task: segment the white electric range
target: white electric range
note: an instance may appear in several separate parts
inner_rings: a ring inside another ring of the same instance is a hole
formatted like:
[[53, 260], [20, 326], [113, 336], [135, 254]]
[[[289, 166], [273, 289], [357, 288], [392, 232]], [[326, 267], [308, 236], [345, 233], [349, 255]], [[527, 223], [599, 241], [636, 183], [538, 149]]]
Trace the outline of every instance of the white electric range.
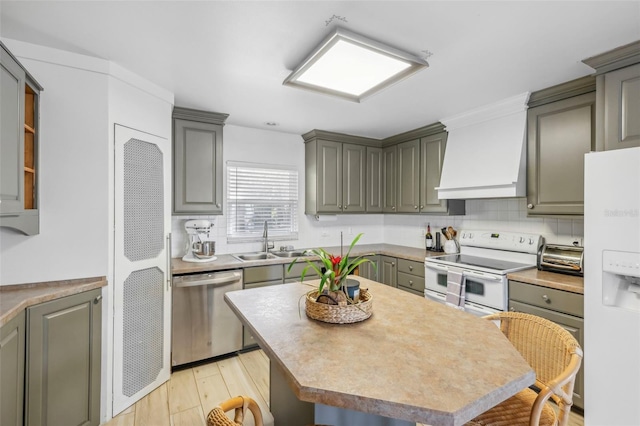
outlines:
[[444, 304], [447, 288], [447, 272], [452, 269], [461, 271], [465, 279], [465, 311], [481, 316], [508, 310], [508, 285], [507, 274], [536, 266], [538, 251], [544, 242], [544, 238], [536, 234], [509, 232], [469, 230], [462, 230], [459, 235], [460, 253], [425, 258], [425, 297]]

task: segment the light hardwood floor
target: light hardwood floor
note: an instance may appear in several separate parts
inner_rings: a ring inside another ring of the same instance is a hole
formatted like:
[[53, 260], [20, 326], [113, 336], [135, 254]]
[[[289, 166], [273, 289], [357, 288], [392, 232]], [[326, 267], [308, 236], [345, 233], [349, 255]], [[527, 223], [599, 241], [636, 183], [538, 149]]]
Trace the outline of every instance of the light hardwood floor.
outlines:
[[[269, 361], [262, 350], [255, 350], [232, 357], [172, 373], [169, 381], [108, 422], [104, 426], [206, 426], [206, 416], [213, 407], [232, 396], [247, 395], [256, 400], [263, 414], [265, 426], [273, 426], [273, 419], [268, 408], [269, 398]], [[568, 426], [584, 426], [583, 417], [572, 412]], [[248, 411], [243, 426], [254, 426], [253, 418]], [[227, 414], [232, 416], [232, 412]]]

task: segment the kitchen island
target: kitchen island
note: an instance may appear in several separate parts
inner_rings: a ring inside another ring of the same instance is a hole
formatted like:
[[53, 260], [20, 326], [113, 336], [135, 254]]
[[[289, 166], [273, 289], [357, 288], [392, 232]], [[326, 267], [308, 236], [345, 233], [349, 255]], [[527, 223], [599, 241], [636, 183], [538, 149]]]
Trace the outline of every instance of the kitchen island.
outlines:
[[329, 324], [309, 319], [304, 312], [304, 294], [316, 287], [317, 281], [281, 285], [227, 293], [225, 298], [232, 309], [250, 330], [271, 361], [271, 385], [270, 408], [277, 425], [297, 426], [315, 422], [339, 425], [408, 425], [417, 422], [433, 425], [460, 425], [534, 383], [534, 372], [494, 324], [457, 310], [360, 277], [361, 286], [370, 290], [373, 296], [373, 315], [367, 321], [343, 325]]

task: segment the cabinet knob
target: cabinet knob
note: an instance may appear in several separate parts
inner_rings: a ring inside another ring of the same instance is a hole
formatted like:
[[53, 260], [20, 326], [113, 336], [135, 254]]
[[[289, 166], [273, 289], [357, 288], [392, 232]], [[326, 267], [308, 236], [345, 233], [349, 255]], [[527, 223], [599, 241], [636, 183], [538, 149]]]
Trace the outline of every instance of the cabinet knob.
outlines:
[[216, 207], [220, 208], [220, 204], [218, 203], [216, 203]]
[[421, 210], [425, 208], [424, 207], [422, 204], [420, 207]]
[[529, 209], [533, 209], [534, 207], [534, 205], [530, 203], [530, 204], [527, 205], [528, 210]]
[[347, 206], [345, 204], [344, 209], [345, 210], [347, 210]]
[[94, 304], [96, 304], [100, 302], [102, 298], [102, 295], [97, 295], [99, 296], [95, 297], [94, 302]]
[[508, 309], [512, 312], [515, 312], [517, 310], [513, 307], [511, 307]]
[[392, 262], [391, 265], [393, 267], [395, 267], [395, 262]]
[[392, 206], [392, 210], [395, 210], [395, 206]]
[[413, 286], [413, 282], [414, 281], [410, 280], [409, 281], [410, 286]]
[[342, 205], [338, 205], [338, 208], [341, 209], [342, 209]]
[[414, 209], [417, 209], [419, 207], [416, 205], [414, 205]]
[[542, 299], [547, 303], [551, 303], [551, 301], [549, 297], [545, 294], [543, 296], [542, 294]]
[[412, 271], [413, 270], [413, 266], [411, 265], [409, 265], [409, 270]]

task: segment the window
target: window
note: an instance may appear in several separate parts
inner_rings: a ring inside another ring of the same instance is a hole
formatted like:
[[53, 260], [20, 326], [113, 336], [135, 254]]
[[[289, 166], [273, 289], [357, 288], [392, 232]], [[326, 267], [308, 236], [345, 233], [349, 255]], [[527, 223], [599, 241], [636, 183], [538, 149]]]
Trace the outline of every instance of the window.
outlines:
[[298, 233], [298, 171], [293, 167], [235, 162], [227, 162], [227, 183], [228, 187], [227, 196], [228, 215], [227, 222], [227, 237], [229, 242], [258, 241], [263, 237], [264, 221], [268, 221], [269, 240], [286, 240], [297, 239]]

